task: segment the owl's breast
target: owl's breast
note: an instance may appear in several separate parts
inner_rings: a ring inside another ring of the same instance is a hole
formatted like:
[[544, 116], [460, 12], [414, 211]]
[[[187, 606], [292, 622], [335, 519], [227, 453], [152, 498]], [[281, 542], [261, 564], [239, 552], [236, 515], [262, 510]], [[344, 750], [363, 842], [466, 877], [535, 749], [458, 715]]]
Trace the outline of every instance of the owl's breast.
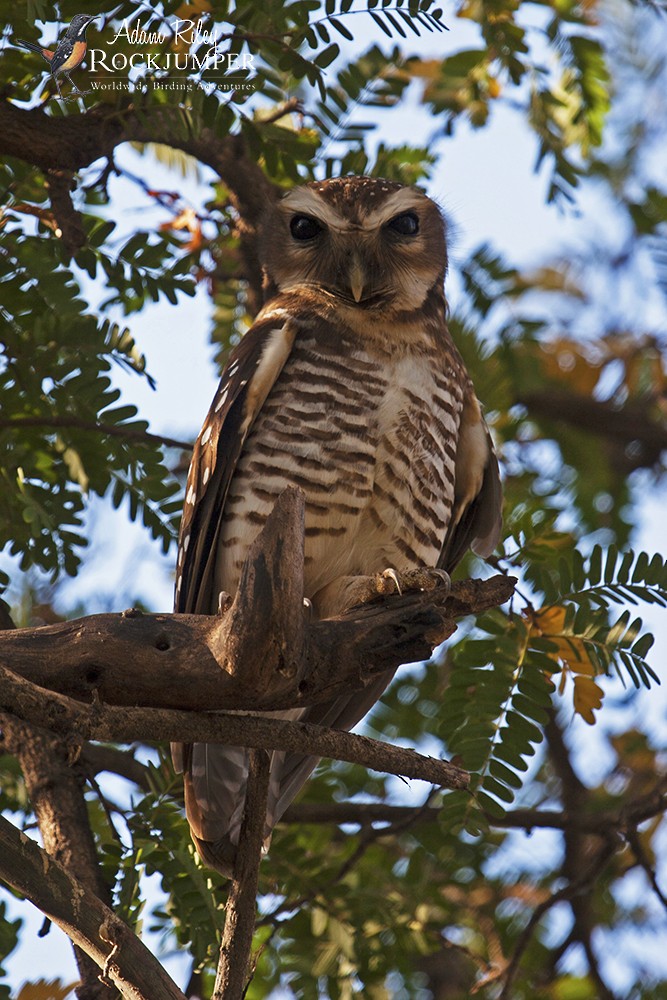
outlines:
[[391, 566], [400, 569], [436, 565], [449, 524], [454, 498], [454, 477], [456, 446], [462, 401], [462, 388], [454, 370], [443, 369], [441, 354], [407, 355], [392, 365], [392, 375], [378, 415], [378, 441], [372, 497], [360, 526], [361, 543], [373, 564], [362, 571], [369, 572]]
[[249, 432], [235, 471], [225, 506], [217, 560], [216, 581], [219, 588], [234, 592], [247, 549], [265, 521], [279, 494], [288, 485], [298, 485], [306, 494], [306, 589], [311, 593], [336, 576], [349, 571], [354, 536], [361, 515], [372, 496], [378, 441], [378, 413], [387, 390], [387, 379], [382, 364], [368, 356], [363, 350], [353, 350], [343, 355], [336, 343], [304, 335], [297, 339], [292, 352]]
[[337, 343], [300, 337], [254, 423], [237, 464], [225, 508], [217, 558], [216, 587], [233, 592], [249, 545], [261, 528], [281, 491], [288, 485], [299, 485], [306, 494], [305, 558], [306, 592], [312, 595], [338, 577], [382, 571], [390, 565], [398, 569], [436, 564], [451, 512], [456, 435], [461, 398], [433, 357], [421, 355], [373, 356], [358, 347], [342, 353]]

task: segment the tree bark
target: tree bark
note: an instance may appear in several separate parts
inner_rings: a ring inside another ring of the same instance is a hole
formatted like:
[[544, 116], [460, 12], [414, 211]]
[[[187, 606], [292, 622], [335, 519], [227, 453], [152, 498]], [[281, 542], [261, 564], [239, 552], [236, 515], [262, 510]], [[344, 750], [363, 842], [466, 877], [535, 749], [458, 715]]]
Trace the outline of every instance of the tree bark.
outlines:
[[250, 956], [255, 925], [256, 901], [263, 840], [270, 772], [270, 757], [264, 750], [253, 750], [250, 755], [250, 762], [245, 806], [233, 881], [227, 903], [224, 929], [214, 991], [211, 1000], [242, 1000], [251, 974], [250, 966]]
[[[184, 1000], [184, 995], [176, 986], [158, 961], [141, 942], [134, 932], [61, 864], [6, 820], [0, 816], [0, 854], [2, 858], [3, 880], [13, 889], [30, 900], [68, 935], [77, 946], [90, 957], [123, 997], [133, 1000]], [[105, 996], [113, 996], [112, 992], [101, 985]]]

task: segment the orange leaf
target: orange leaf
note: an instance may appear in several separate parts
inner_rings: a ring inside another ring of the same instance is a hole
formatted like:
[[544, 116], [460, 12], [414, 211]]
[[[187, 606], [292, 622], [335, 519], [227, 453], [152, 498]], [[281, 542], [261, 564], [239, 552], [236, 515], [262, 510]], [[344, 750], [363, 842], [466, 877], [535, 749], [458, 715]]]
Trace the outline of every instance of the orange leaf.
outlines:
[[589, 725], [595, 725], [594, 711], [601, 708], [604, 692], [590, 677], [575, 675], [574, 680], [574, 690], [573, 699], [575, 712], [581, 716]]
[[534, 614], [533, 620], [538, 632], [551, 641], [557, 646], [557, 650], [547, 654], [561, 662], [573, 672], [591, 676], [595, 675], [595, 668], [586, 649], [585, 643], [580, 638], [568, 635], [565, 624], [566, 611], [563, 606], [552, 606], [541, 609]]

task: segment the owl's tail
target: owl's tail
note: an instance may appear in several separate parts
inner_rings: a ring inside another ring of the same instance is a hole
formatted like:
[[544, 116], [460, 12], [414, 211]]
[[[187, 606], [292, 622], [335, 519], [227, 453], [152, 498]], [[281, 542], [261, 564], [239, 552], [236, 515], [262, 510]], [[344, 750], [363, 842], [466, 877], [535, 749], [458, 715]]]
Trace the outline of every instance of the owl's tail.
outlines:
[[[173, 747], [175, 768], [184, 772], [186, 814], [198, 852], [205, 863], [228, 877], [232, 877], [241, 829], [249, 764], [249, 752], [242, 748], [216, 744], [194, 744], [181, 748], [180, 744]], [[265, 830], [264, 851], [268, 851], [273, 829], [318, 763], [318, 758], [295, 753], [273, 752], [271, 764]], [[392, 679], [394, 670], [381, 675], [365, 690], [305, 709], [268, 714], [274, 717], [308, 722], [340, 730], [350, 730], [364, 717]]]

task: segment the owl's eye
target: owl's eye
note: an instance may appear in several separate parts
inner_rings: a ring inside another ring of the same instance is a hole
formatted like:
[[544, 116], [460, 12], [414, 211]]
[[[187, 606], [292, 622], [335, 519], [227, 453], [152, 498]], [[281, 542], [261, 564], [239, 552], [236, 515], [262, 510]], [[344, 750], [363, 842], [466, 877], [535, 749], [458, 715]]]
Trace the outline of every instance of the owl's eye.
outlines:
[[419, 232], [419, 219], [416, 213], [412, 212], [405, 212], [395, 217], [387, 224], [387, 228], [400, 235], [405, 236], [416, 236]]
[[290, 229], [292, 237], [299, 241], [305, 241], [313, 239], [321, 232], [322, 228], [320, 224], [312, 217], [304, 215], [294, 215], [290, 222]]

